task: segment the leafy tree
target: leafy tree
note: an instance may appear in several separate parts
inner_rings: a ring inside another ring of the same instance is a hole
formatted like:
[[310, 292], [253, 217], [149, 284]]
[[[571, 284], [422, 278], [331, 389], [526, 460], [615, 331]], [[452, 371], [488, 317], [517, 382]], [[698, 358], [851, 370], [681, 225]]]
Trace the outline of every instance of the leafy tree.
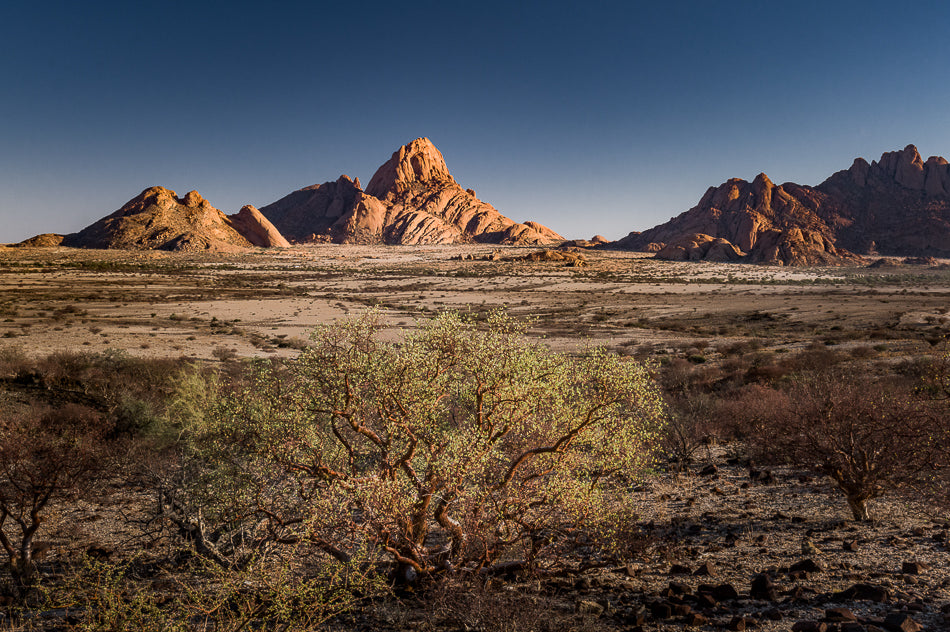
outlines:
[[194, 454], [214, 469], [201, 487], [212, 491], [204, 500], [207, 518], [216, 506], [219, 519], [259, 520], [263, 516], [272, 542], [307, 542], [345, 563], [360, 551], [372, 550], [390, 560], [398, 578], [407, 579], [463, 568], [491, 571], [531, 565], [570, 540], [575, 532], [602, 519], [606, 505], [647, 469], [665, 416], [664, 404], [646, 369], [635, 362], [597, 349], [578, 359], [557, 353], [526, 339], [524, 325], [498, 313], [490, 316], [485, 329], [455, 313], [444, 314], [405, 334], [400, 343], [385, 340], [376, 314], [371, 314], [317, 330], [310, 346], [284, 370], [271, 364], [260, 365], [248, 386], [220, 394], [195, 415]]
[[14, 588], [21, 597], [27, 594], [36, 582], [35, 538], [43, 523], [44, 514], [51, 502], [71, 497], [89, 491], [92, 484], [107, 471], [110, 443], [105, 439], [113, 427], [94, 410], [75, 404], [69, 404], [60, 408], [50, 409], [33, 408], [27, 412], [11, 415], [0, 421], [0, 545], [7, 555]]

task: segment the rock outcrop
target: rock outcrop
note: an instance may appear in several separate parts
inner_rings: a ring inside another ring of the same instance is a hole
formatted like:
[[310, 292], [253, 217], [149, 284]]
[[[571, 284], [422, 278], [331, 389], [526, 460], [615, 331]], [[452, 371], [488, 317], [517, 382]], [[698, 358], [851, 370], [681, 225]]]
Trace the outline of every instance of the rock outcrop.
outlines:
[[233, 228], [239, 232], [242, 236], [255, 246], [267, 248], [283, 248], [290, 247], [289, 243], [266, 217], [264, 217], [258, 209], [252, 205], [245, 205], [238, 213], [228, 216], [228, 220]]
[[194, 190], [179, 198], [172, 190], [157, 186], [145, 190], [117, 211], [76, 233], [64, 236], [62, 245], [81, 248], [152, 249], [187, 251], [233, 252], [256, 246], [285, 246], [289, 245], [269, 221], [251, 206], [232, 216], [228, 216], [214, 207]]
[[44, 233], [27, 239], [14, 245], [20, 247], [32, 247], [36, 248], [55, 247], [62, 245], [65, 236], [61, 234], [51, 233]]
[[641, 233], [632, 233], [611, 246], [655, 252], [659, 258], [707, 257], [706, 252], [720, 258], [724, 252], [705, 241], [690, 245], [697, 234], [724, 240], [743, 253], [742, 261], [783, 265], [829, 265], [861, 262], [861, 257], [853, 253], [950, 257], [950, 166], [944, 158], [932, 157], [924, 162], [912, 144], [901, 151], [885, 153], [879, 162], [869, 163], [858, 157], [850, 169], [838, 172], [816, 187], [787, 183], [776, 186], [762, 173], [752, 183], [734, 178], [717, 187], [710, 188], [696, 206], [666, 223]]
[[834, 233], [814, 211], [820, 204], [820, 197], [807, 188], [789, 184], [777, 186], [763, 173], [750, 182], [734, 178], [717, 187], [711, 187], [696, 206], [667, 223], [641, 233], [634, 233], [614, 244], [619, 247], [656, 252], [657, 259], [689, 260], [742, 261], [779, 265], [829, 265], [860, 261], [859, 257], [835, 245]]
[[857, 158], [849, 169], [837, 172], [814, 189], [827, 197], [828, 202], [820, 211], [823, 218], [834, 230], [840, 245], [857, 252], [882, 255], [950, 257], [950, 166], [943, 157], [931, 157], [923, 162], [915, 146], [909, 144], [904, 150], [884, 153], [879, 161], [868, 163], [862, 158]]
[[478, 242], [517, 245], [545, 245], [563, 242], [562, 236], [535, 222], [518, 223], [502, 215], [493, 206], [479, 200], [472, 189], [463, 189], [450, 174], [441, 154], [427, 138], [419, 138], [400, 148], [375, 174], [364, 192], [359, 181], [344, 175], [332, 182], [302, 188], [259, 210], [249, 204], [233, 215], [224, 215], [194, 190], [179, 199], [173, 191], [160, 187], [148, 188], [117, 211], [74, 234], [62, 236], [45, 233], [20, 243], [24, 246], [63, 246], [87, 248], [153, 249], [197, 251], [234, 251], [254, 247], [289, 247], [290, 243], [443, 244]]
[[725, 239], [712, 237], [705, 234], [692, 234], [682, 236], [672, 243], [665, 245], [657, 251], [655, 258], [676, 261], [697, 261], [701, 260], [727, 262], [740, 260], [745, 254], [734, 245]]
[[535, 222], [518, 223], [504, 216], [489, 204], [479, 200], [472, 189], [463, 189], [451, 175], [439, 150], [427, 138], [419, 138], [400, 148], [374, 174], [364, 191], [358, 181], [343, 175], [336, 181], [304, 188], [261, 208], [261, 212], [292, 242], [301, 243], [319, 242], [403, 244], [443, 244], [476, 242], [521, 245], [543, 245], [564, 241], [560, 235]]

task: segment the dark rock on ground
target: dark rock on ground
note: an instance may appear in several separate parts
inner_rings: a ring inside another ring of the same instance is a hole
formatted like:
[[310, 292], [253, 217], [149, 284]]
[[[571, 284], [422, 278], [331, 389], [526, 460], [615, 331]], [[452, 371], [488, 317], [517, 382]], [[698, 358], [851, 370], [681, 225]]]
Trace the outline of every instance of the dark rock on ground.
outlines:
[[777, 601], [778, 597], [778, 593], [775, 584], [768, 575], [763, 573], [755, 576], [751, 581], [750, 596], [753, 599], [772, 601]]
[[739, 599], [739, 594], [733, 585], [728, 583], [715, 585], [707, 584], [701, 584], [697, 589], [697, 593], [705, 593], [710, 595], [718, 601], [726, 601]]
[[800, 572], [813, 573], [819, 573], [823, 572], [823, 568], [811, 558], [807, 558], [792, 565], [789, 569], [790, 573]]
[[921, 625], [908, 615], [904, 613], [893, 613], [887, 615], [883, 623], [883, 627], [890, 632], [918, 632], [923, 629]]
[[865, 600], [880, 603], [888, 602], [891, 598], [891, 593], [886, 587], [863, 583], [859, 583], [852, 586], [845, 590], [834, 594], [833, 598], [839, 601]]
[[828, 622], [856, 622], [858, 619], [856, 615], [849, 609], [841, 607], [837, 607], [835, 608], [831, 608], [825, 611], [825, 617]]
[[926, 563], [915, 561], [911, 561], [902, 563], [902, 573], [912, 575], [918, 575], [926, 571], [930, 568]]

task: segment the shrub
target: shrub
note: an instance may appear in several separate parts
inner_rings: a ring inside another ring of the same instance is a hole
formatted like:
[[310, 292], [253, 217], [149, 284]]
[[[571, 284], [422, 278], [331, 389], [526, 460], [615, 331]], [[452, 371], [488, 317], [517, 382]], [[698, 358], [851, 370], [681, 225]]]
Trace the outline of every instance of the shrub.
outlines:
[[267, 529], [283, 542], [307, 542], [344, 563], [367, 546], [391, 562], [395, 577], [405, 580], [463, 568], [491, 571], [529, 566], [570, 539], [570, 532], [598, 522], [606, 502], [647, 470], [664, 415], [663, 402], [647, 371], [638, 363], [596, 350], [577, 360], [525, 340], [525, 326], [497, 313], [488, 317], [485, 331], [457, 314], [442, 314], [395, 344], [381, 339], [378, 318], [374, 313], [315, 331], [311, 346], [286, 368], [262, 363], [248, 387], [220, 394], [198, 409], [203, 431], [194, 436], [195, 455], [214, 468], [211, 503], [216, 499], [222, 515], [236, 515], [242, 506], [267, 519]]
[[824, 345], [816, 342], [811, 344], [805, 349], [786, 359], [784, 363], [788, 369], [794, 372], [819, 372], [826, 371], [845, 360], [846, 356], [841, 353], [828, 348]]
[[669, 397], [670, 409], [669, 419], [663, 436], [662, 445], [674, 471], [684, 471], [694, 460], [697, 452], [712, 439], [716, 433], [710, 422], [712, 415], [713, 399], [708, 395], [691, 391], [685, 391]]
[[73, 404], [57, 409], [33, 409], [22, 414], [7, 416], [0, 424], [0, 544], [7, 555], [15, 592], [21, 597], [30, 592], [37, 579], [37, 569], [34, 557], [34, 542], [50, 503], [90, 491], [93, 483], [107, 471], [109, 445], [105, 440], [112, 427], [99, 414], [88, 408]]
[[41, 391], [34, 391], [34, 397], [46, 399], [49, 404], [77, 403], [98, 410], [114, 425], [113, 433], [131, 436], [147, 432], [158, 419], [165, 401], [172, 389], [168, 378], [182, 362], [175, 359], [147, 359], [137, 358], [119, 350], [110, 349], [100, 353], [60, 352], [20, 365], [19, 374], [21, 381], [27, 379], [44, 387]]
[[869, 501], [891, 491], [918, 489], [930, 486], [937, 476], [947, 468], [946, 449], [950, 436], [945, 422], [930, 403], [915, 398], [911, 390], [894, 383], [833, 371], [809, 377], [793, 384], [788, 393], [788, 407], [774, 411], [768, 424], [751, 436], [763, 452], [771, 458], [814, 467], [829, 476], [844, 494], [855, 520], [870, 520]]
[[166, 632], [185, 632], [189, 630], [279, 630], [283, 632], [311, 632], [331, 617], [353, 607], [357, 601], [356, 593], [367, 594], [377, 588], [364, 573], [313, 572], [301, 567], [300, 559], [291, 553], [288, 557], [272, 560], [258, 558], [244, 570], [226, 570], [199, 558], [182, 565], [173, 578], [166, 578], [158, 591], [136, 575], [137, 560], [114, 563], [85, 557], [74, 567], [66, 569], [63, 582], [42, 587], [47, 607], [69, 611], [69, 619], [76, 621], [69, 629], [82, 631], [159, 630]]
[[774, 388], [758, 384], [748, 384], [735, 390], [726, 397], [721, 397], [712, 405], [711, 418], [711, 425], [724, 435], [741, 440], [755, 443], [757, 437], [765, 436], [792, 404], [785, 393]]

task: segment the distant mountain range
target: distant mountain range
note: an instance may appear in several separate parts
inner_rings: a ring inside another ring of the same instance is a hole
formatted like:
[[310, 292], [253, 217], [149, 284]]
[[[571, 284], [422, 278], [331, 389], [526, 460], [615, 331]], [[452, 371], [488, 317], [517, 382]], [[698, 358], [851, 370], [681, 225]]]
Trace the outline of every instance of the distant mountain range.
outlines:
[[43, 234], [25, 241], [23, 245], [228, 252], [251, 247], [286, 247], [294, 243], [422, 244], [489, 243], [519, 245], [560, 244], [565, 238], [535, 222], [518, 223], [504, 216], [489, 204], [479, 200], [472, 189], [463, 189], [450, 174], [438, 149], [427, 138], [419, 138], [400, 148], [376, 172], [365, 192], [358, 181], [342, 175], [338, 180], [300, 189], [259, 210], [247, 205], [234, 215], [223, 214], [194, 190], [182, 197], [163, 187], [150, 187], [118, 210], [76, 233], [67, 235]]
[[358, 244], [436, 244], [487, 243], [534, 246], [558, 244], [655, 252], [660, 259], [730, 261], [783, 265], [834, 265], [863, 263], [865, 255], [950, 257], [950, 164], [939, 156], [923, 161], [913, 144], [900, 151], [884, 153], [879, 161], [869, 163], [861, 158], [815, 187], [787, 183], [776, 185], [763, 173], [750, 182], [735, 178], [708, 190], [696, 206], [661, 225], [606, 244], [602, 238], [569, 242], [552, 230], [533, 221], [514, 222], [455, 181], [438, 149], [425, 137], [401, 147], [377, 170], [364, 191], [359, 180], [344, 175], [333, 181], [300, 189], [258, 210], [247, 205], [234, 215], [225, 215], [194, 191], [180, 198], [164, 187], [148, 188], [117, 211], [77, 233], [66, 235], [44, 234], [25, 241], [23, 245], [206, 251], [230, 251], [253, 247], [285, 247], [291, 244], [325, 243]]
[[912, 144], [902, 151], [884, 153], [879, 161], [868, 164], [862, 157], [855, 160], [849, 169], [837, 172], [816, 187], [787, 183], [776, 186], [762, 173], [751, 182], [736, 178], [708, 190], [696, 206], [667, 222], [643, 232], [634, 232], [607, 247], [657, 252], [658, 259], [736, 261], [785, 265], [829, 265], [860, 262], [863, 255], [884, 255], [950, 257], [950, 166], [945, 158], [933, 157], [924, 162]]

